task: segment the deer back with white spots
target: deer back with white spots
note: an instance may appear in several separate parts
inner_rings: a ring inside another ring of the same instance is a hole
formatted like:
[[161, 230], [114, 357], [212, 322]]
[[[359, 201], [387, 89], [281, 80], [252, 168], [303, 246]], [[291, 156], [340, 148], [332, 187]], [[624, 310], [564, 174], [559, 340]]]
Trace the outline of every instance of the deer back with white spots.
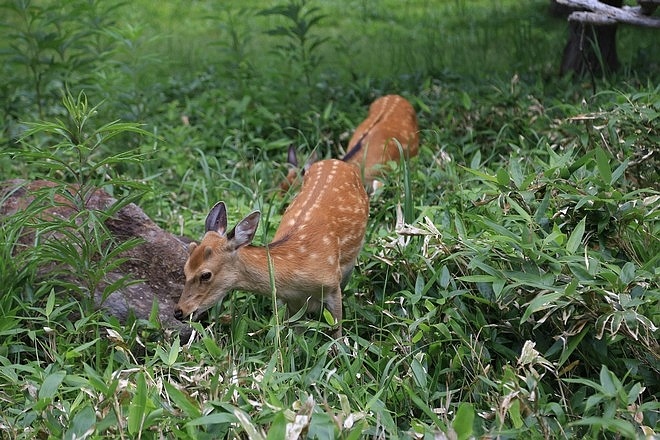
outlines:
[[[358, 167], [365, 186], [372, 192], [383, 184], [376, 179], [383, 174], [381, 167], [391, 161], [399, 161], [402, 153], [406, 160], [417, 155], [419, 142], [418, 126], [416, 113], [409, 101], [399, 95], [386, 95], [375, 100], [370, 106], [367, 118], [356, 129], [348, 144], [347, 152], [341, 160], [354, 164]], [[313, 153], [303, 169], [299, 168], [295, 149], [292, 145], [288, 151], [288, 161], [289, 169], [286, 177], [280, 185], [280, 189], [284, 192], [295, 186], [299, 176], [305, 172], [317, 156]]]
[[[251, 245], [261, 215], [257, 210], [246, 217], [227, 233], [227, 215], [225, 203], [219, 202], [211, 209], [206, 220], [206, 232], [200, 244], [192, 243], [189, 248], [189, 256], [184, 268], [186, 280], [183, 292], [175, 309], [175, 318], [195, 317], [222, 300], [231, 290], [241, 290], [268, 295], [275, 289], [276, 296], [286, 304], [288, 313], [295, 313], [306, 306], [309, 313], [318, 313], [324, 305], [336, 321], [335, 337], [341, 336], [342, 300], [342, 289], [349, 278], [363, 244], [368, 216], [368, 198], [356, 167], [345, 162], [330, 159], [313, 163], [305, 174], [301, 190], [284, 214], [272, 242], [265, 246]], [[273, 271], [274, 287], [271, 282], [271, 266]]]
[[414, 156], [418, 153], [419, 138], [416, 112], [410, 102], [398, 95], [386, 95], [375, 100], [370, 106], [368, 116], [357, 128], [349, 142], [347, 152], [342, 160], [355, 164], [360, 168], [365, 186], [375, 189], [378, 185], [375, 180], [381, 173], [380, 167], [390, 161], [399, 161], [403, 152], [405, 160]]

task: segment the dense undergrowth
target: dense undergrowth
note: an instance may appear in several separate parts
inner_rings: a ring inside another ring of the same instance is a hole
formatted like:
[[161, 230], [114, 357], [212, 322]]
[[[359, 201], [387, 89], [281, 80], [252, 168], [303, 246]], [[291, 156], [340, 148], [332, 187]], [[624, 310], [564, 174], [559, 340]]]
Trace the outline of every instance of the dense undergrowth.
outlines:
[[[42, 202], [0, 222], [0, 431], [4, 438], [362, 438], [651, 438], [660, 431], [659, 263], [660, 249], [658, 162], [660, 115], [659, 61], [647, 49], [644, 30], [622, 29], [624, 68], [620, 75], [592, 80], [555, 77], [566, 21], [547, 18], [544, 3], [458, 1], [386, 7], [389, 2], [290, 2], [274, 7], [258, 0], [223, 9], [209, 1], [180, 5], [71, 0], [67, 2], [7, 1], [3, 3], [1, 173], [4, 178], [49, 179], [55, 188], [37, 195]], [[290, 195], [278, 194], [288, 145], [295, 145], [303, 155], [338, 156], [373, 98], [386, 93], [404, 94], [417, 108], [421, 133], [420, 155], [408, 164], [392, 164], [384, 188], [372, 197], [366, 244], [344, 296], [345, 342], [334, 355], [320, 322], [283, 323], [268, 299], [238, 292], [207, 320], [195, 324], [194, 338], [182, 341], [154, 319], [123, 324], [99, 312], [85, 298], [121, 259], [102, 220], [110, 214], [84, 209], [84, 192], [101, 186], [124, 203], [135, 201], [164, 229], [196, 239], [201, 234], [206, 210], [219, 199], [228, 202], [231, 223], [258, 207], [266, 219], [256, 241], [267, 242]], [[45, 220], [38, 214], [55, 195], [68, 197], [79, 210], [78, 222]], [[53, 264], [75, 268], [76, 277], [39, 277], [40, 268]], [[37, 233], [32, 247], [22, 252], [19, 237], [27, 226]], [[68, 240], [39, 239], [56, 229]], [[80, 184], [76, 195], [63, 190], [68, 183]]]

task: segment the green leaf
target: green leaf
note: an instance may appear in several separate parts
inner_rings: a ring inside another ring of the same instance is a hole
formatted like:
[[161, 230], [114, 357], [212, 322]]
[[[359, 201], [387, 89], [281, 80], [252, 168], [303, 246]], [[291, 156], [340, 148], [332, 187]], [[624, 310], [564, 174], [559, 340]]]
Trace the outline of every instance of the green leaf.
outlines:
[[569, 338], [569, 342], [565, 348], [561, 353], [558, 364], [560, 367], [564, 365], [574, 351], [579, 345], [585, 336], [589, 331], [589, 329], [585, 328], [578, 334], [574, 336]]
[[602, 394], [593, 394], [587, 398], [587, 400], [585, 404], [585, 412], [589, 413], [591, 408], [595, 408], [600, 405], [603, 400], [605, 400], [605, 396]]
[[531, 217], [528, 212], [523, 209], [518, 202], [517, 202], [512, 198], [507, 196], [506, 198], [508, 203], [512, 206], [517, 213], [524, 219], [527, 224], [532, 224], [533, 222]]
[[613, 379], [612, 374], [609, 370], [606, 365], [602, 365], [600, 373], [600, 382], [605, 392], [609, 396], [615, 396], [617, 392], [617, 388], [615, 384]]
[[409, 397], [416, 406], [435, 424], [442, 429], [444, 425], [438, 417], [432, 410], [427, 403], [422, 400], [419, 396], [416, 390], [414, 390], [406, 384], [402, 384]]
[[459, 405], [452, 426], [457, 435], [457, 440], [464, 440], [470, 438], [473, 432], [473, 426], [475, 414], [472, 404], [464, 402]]
[[212, 357], [217, 358], [221, 357], [223, 353], [222, 349], [218, 345], [215, 339], [210, 337], [203, 337], [202, 341], [206, 350]]
[[330, 118], [332, 114], [333, 110], [333, 101], [329, 101], [324, 109], [322, 118], [324, 121], [328, 121]]
[[421, 295], [423, 292], [425, 284], [425, 280], [423, 274], [420, 272], [418, 272], [415, 282], [414, 291], [415, 295]]
[[641, 383], [637, 382], [631, 388], [627, 395], [627, 399], [626, 404], [631, 405], [635, 403], [639, 397], [639, 396], [642, 391], [642, 387]]
[[244, 411], [238, 408], [234, 408], [233, 411], [238, 423], [242, 426], [246, 433], [248, 438], [255, 440], [265, 440], [266, 437], [263, 432], [259, 430], [258, 426], [253, 421], [251, 417]]
[[534, 217], [535, 222], [540, 224], [542, 220], [546, 218], [546, 214], [550, 203], [551, 195], [551, 191], [546, 191], [544, 196], [541, 202], [538, 206], [536, 211]]
[[154, 298], [149, 316], [149, 322], [154, 323], [159, 323], [160, 318], [159, 309], [159, 305], [158, 301]]
[[504, 287], [506, 282], [506, 279], [502, 278], [493, 281], [492, 286], [493, 292], [497, 298], [499, 298]]
[[519, 160], [511, 160], [509, 164], [510, 176], [517, 188], [522, 191], [526, 188], [523, 184], [524, 180]]
[[570, 165], [569, 169], [569, 173], [572, 174], [577, 170], [586, 164], [594, 155], [594, 150], [592, 150], [581, 156], [574, 162]]
[[605, 183], [609, 185], [612, 180], [612, 174], [611, 169], [609, 163], [609, 159], [607, 155], [604, 150], [600, 147], [595, 149], [595, 158], [598, 170], [601, 178]]
[[483, 173], [476, 171], [477, 170], [481, 168], [481, 154], [479, 150], [477, 150], [473, 156], [471, 161], [470, 164], [470, 169], [473, 173], [477, 175], [481, 175], [482, 177], [490, 179], [494, 182], [496, 181], [494, 177], [489, 176]]
[[463, 105], [464, 109], [469, 110], [472, 108], [472, 101], [469, 94], [466, 92], [461, 92], [460, 96], [461, 104]]
[[88, 383], [92, 385], [96, 391], [103, 395], [110, 395], [110, 387], [106, 383], [106, 382], [92, 367], [85, 363], [82, 365], [87, 376]]
[[49, 398], [53, 398], [57, 392], [60, 385], [64, 379], [66, 375], [66, 371], [58, 371], [47, 376], [40, 387], [38, 395], [39, 399]]
[[611, 178], [610, 185], [614, 185], [621, 177], [624, 173], [628, 166], [630, 159], [626, 158], [623, 163], [622, 163], [616, 168], [612, 174]]
[[577, 278], [572, 278], [570, 282], [565, 286], [564, 291], [564, 295], [568, 297], [571, 297], [576, 291], [578, 284], [578, 282]]
[[629, 285], [635, 278], [636, 274], [635, 265], [631, 262], [626, 262], [620, 272], [619, 278], [624, 285]]
[[498, 280], [499, 279], [491, 275], [467, 275], [469, 276], [464, 276], [458, 277], [459, 280], [469, 282], [485, 282], [490, 283], [494, 282]]
[[480, 171], [481, 166], [480, 165], [480, 155], [478, 150], [475, 154], [472, 165], [475, 166], [470, 168], [461, 167], [466, 171], [480, 178], [485, 182], [498, 183], [497, 177]]
[[584, 206], [591, 206], [597, 202], [597, 201], [596, 197], [589, 195], [581, 195], [579, 199], [574, 208], [576, 211], [580, 209]]
[[55, 301], [55, 290], [51, 289], [49, 296], [48, 296], [45, 310], [45, 314], [46, 318], [50, 318], [54, 309]]
[[441, 287], [446, 289], [449, 285], [451, 281], [451, 275], [446, 265], [443, 265], [441, 269], [441, 273], [439, 283]]
[[64, 356], [68, 359], [79, 357], [83, 351], [84, 352], [87, 348], [94, 346], [100, 339], [101, 338], [97, 338], [95, 339], [87, 342], [80, 345], [74, 346], [73, 350], [68, 350]]
[[427, 373], [421, 363], [417, 359], [413, 357], [411, 363], [411, 368], [413, 375], [413, 377], [418, 387], [422, 390], [427, 390]]
[[285, 416], [283, 411], [279, 411], [281, 412], [276, 413], [270, 425], [267, 436], [267, 440], [277, 440], [286, 438], [286, 430], [287, 420]]
[[131, 435], [134, 435], [141, 431], [143, 423], [146, 418], [147, 404], [147, 386], [145, 377], [143, 372], [139, 372], [136, 376], [136, 391], [129, 405], [128, 418], [128, 430]]
[[76, 439], [87, 438], [88, 432], [93, 428], [96, 423], [96, 417], [95, 412], [91, 406], [86, 405], [76, 413], [70, 425], [70, 427], [65, 434], [64, 439]]
[[[374, 414], [378, 414], [380, 419], [380, 423], [385, 427], [385, 429], [391, 432], [396, 432], [397, 426], [393, 418], [390, 410], [388, 410], [384, 403], [377, 397], [383, 394], [384, 389], [382, 386], [376, 393], [369, 401], [365, 407], [365, 411], [373, 410]], [[404, 385], [404, 388], [408, 391], [408, 387]]]
[[180, 349], [180, 341], [178, 335], [174, 340], [171, 347], [170, 348], [167, 364], [168, 367], [172, 367], [176, 362], [178, 358]]
[[367, 424], [363, 419], [353, 427], [347, 436], [344, 430], [342, 433], [342, 437], [346, 440], [356, 440], [360, 439], [364, 437], [363, 433], [367, 428]]
[[497, 172], [496, 176], [498, 184], [499, 184], [506, 187], [509, 185], [510, 181], [509, 173], [503, 168], [499, 168]]
[[164, 386], [167, 393], [170, 398], [176, 405], [180, 409], [190, 418], [199, 418], [202, 414], [197, 402], [190, 398], [188, 394], [180, 390], [169, 382], [164, 382]]
[[548, 244], [553, 243], [560, 245], [565, 241], [565, 234], [563, 234], [560, 230], [556, 229], [551, 232], [548, 236], [543, 239], [543, 247], [546, 247]]
[[563, 293], [561, 292], [552, 293], [539, 295], [529, 302], [527, 307], [520, 321], [522, 323], [526, 322], [533, 313], [555, 306], [555, 301], [562, 297]]
[[333, 418], [328, 414], [324, 412], [316, 412], [312, 417], [308, 427], [307, 438], [322, 440], [333, 440], [337, 438], [337, 424]]
[[491, 229], [504, 237], [512, 239], [512, 241], [516, 242], [520, 241], [520, 237], [510, 230], [500, 224], [487, 219], [483, 217], [482, 222]]
[[333, 315], [332, 314], [329, 309], [325, 308], [323, 310], [323, 317], [325, 322], [331, 326], [337, 325], [337, 323]]
[[[584, 385], [589, 387], [601, 393], [605, 393], [601, 385], [600, 384], [588, 379], [580, 378], [572, 379], [574, 378], [567, 378], [562, 380], [568, 383], [575, 383]], [[596, 394], [599, 395], [601, 394]]]
[[519, 429], [523, 426], [523, 422], [520, 411], [520, 401], [516, 398], [511, 404], [509, 408], [508, 413], [515, 428]]
[[235, 423], [239, 420], [233, 414], [227, 413], [214, 413], [208, 415], [197, 418], [189, 422], [184, 426], [197, 426], [217, 424], [222, 424]]
[[454, 221], [454, 225], [456, 229], [456, 231], [459, 237], [463, 239], [467, 238], [467, 234], [466, 231], [465, 226], [460, 217], [460, 216], [456, 215]]
[[625, 420], [613, 418], [590, 417], [586, 417], [573, 422], [570, 422], [568, 426], [590, 426], [599, 430], [604, 429], [611, 432], [615, 432], [623, 435], [627, 438], [637, 438], [637, 434], [633, 425], [629, 422]]
[[574, 254], [577, 250], [581, 243], [584, 235], [586, 222], [586, 215], [577, 225], [571, 234], [567, 242], [566, 247], [568, 254]]

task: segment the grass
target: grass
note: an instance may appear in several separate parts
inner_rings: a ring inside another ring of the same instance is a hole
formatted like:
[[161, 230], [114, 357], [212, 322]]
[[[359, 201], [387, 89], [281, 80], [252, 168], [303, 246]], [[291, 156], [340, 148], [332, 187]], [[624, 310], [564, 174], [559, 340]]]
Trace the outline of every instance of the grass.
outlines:
[[[623, 69], [617, 76], [589, 79], [556, 77], [567, 22], [546, 17], [546, 2], [479, 1], [423, 2], [301, 2], [300, 15], [288, 15], [267, 2], [250, 0], [234, 6], [200, 1], [183, 6], [172, 3], [5, 2], [2, 29], [2, 117], [0, 171], [6, 178], [49, 179], [56, 188], [40, 197], [45, 202], [2, 220], [0, 271], [0, 429], [6, 438], [443, 438], [651, 438], [659, 432], [658, 329], [659, 186], [657, 157], [660, 90], [654, 81], [659, 66], [645, 30], [620, 28], [619, 40]], [[366, 243], [344, 297], [344, 327], [348, 342], [331, 356], [323, 322], [286, 322], [269, 299], [237, 291], [205, 321], [194, 323], [195, 335], [185, 341], [163, 328], [156, 317], [122, 323], [93, 309], [86, 295], [120, 259], [99, 214], [80, 207], [78, 225], [64, 220], [45, 221], [37, 215], [68, 182], [108, 189], [124, 204], [134, 200], [164, 229], [193, 238], [200, 237], [206, 212], [218, 199], [227, 201], [230, 225], [257, 207], [264, 215], [256, 241], [264, 243], [273, 235], [288, 197], [278, 194], [289, 144], [304, 154], [339, 155], [373, 98], [385, 93], [403, 93], [417, 108], [421, 131], [420, 155], [407, 165], [393, 164], [384, 188], [372, 198]], [[76, 268], [77, 279], [39, 276], [50, 264]], [[20, 239], [27, 225], [38, 233], [29, 251]], [[299, 29], [302, 16], [322, 19]], [[68, 240], [47, 239], [52, 230]]]

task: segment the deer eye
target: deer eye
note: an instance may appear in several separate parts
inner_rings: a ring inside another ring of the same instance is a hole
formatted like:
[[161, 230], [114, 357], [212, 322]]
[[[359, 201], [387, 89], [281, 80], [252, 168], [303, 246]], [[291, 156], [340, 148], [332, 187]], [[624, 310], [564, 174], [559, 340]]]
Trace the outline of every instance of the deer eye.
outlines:
[[211, 279], [212, 275], [212, 273], [208, 271], [207, 272], [203, 272], [200, 276], [200, 282], [207, 282]]

